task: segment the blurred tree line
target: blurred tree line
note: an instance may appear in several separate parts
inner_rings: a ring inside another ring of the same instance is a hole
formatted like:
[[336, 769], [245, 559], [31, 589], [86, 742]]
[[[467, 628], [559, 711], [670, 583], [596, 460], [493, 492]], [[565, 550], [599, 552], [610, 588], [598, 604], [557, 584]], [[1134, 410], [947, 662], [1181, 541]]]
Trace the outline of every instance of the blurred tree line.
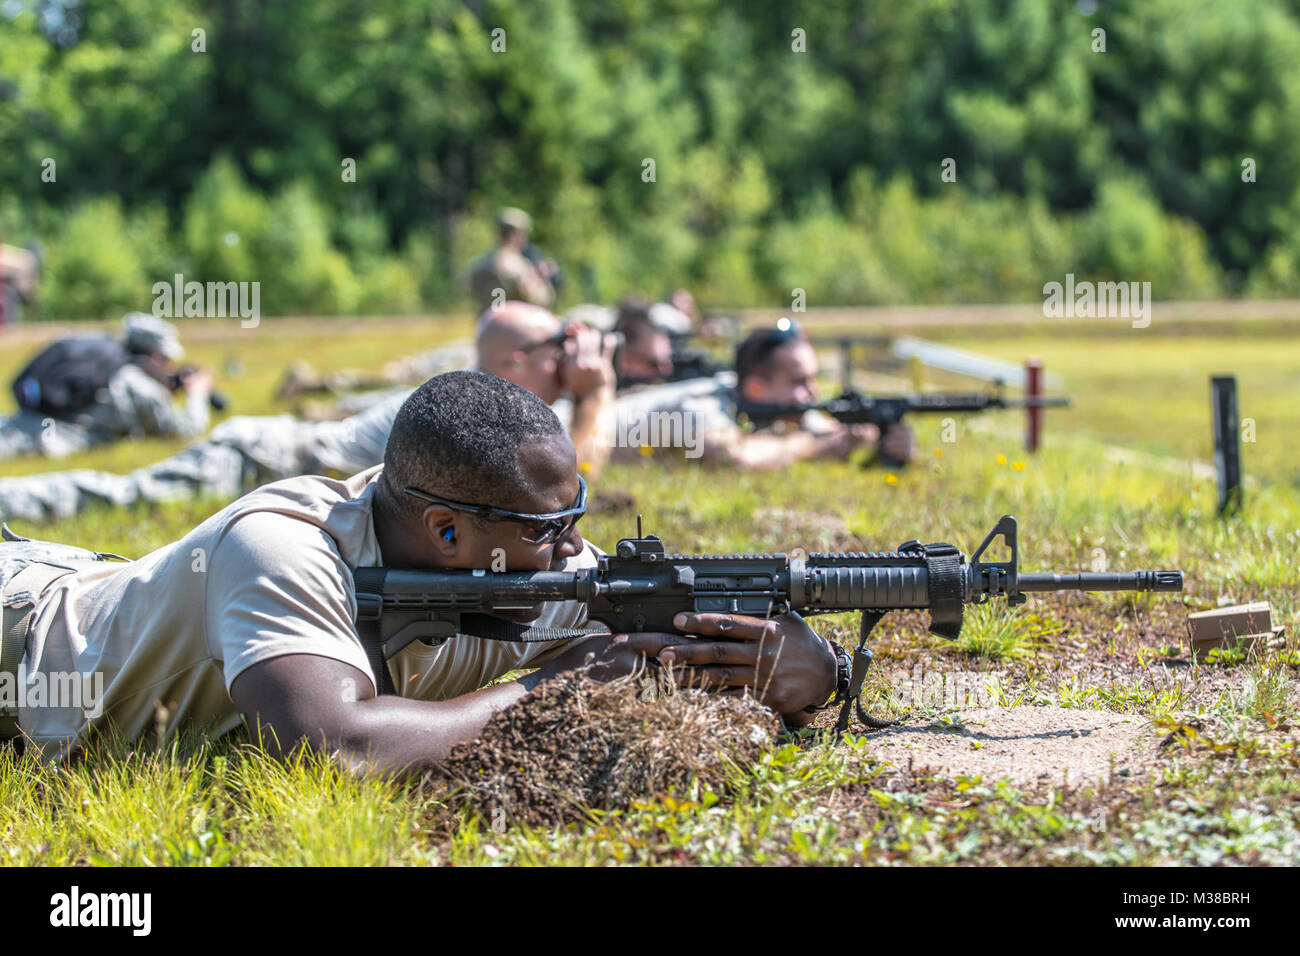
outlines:
[[492, 243], [494, 208], [518, 204], [535, 215], [535, 238], [570, 274], [564, 304], [686, 285], [707, 305], [787, 304], [798, 287], [810, 305], [1033, 300], [1067, 272], [1096, 279], [1151, 280], [1156, 298], [1300, 294], [1300, 0], [920, 0], [794, 5], [768, 0], [0, 0], [0, 234], [11, 244], [37, 239], [45, 245], [44, 315], [78, 318], [149, 306], [151, 285], [178, 272], [202, 280], [260, 280], [265, 312], [402, 312], [463, 302], [466, 266]]

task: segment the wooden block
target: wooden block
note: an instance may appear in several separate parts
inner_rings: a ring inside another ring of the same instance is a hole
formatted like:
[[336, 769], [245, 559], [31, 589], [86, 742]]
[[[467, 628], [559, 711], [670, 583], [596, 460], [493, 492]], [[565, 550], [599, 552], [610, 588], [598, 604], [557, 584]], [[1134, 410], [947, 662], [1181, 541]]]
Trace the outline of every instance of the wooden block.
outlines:
[[1274, 631], [1271, 622], [1271, 608], [1268, 602], [1255, 602], [1249, 604], [1220, 608], [1188, 615], [1187, 619], [1189, 644], [1196, 658], [1201, 661], [1212, 649], [1240, 646], [1249, 651], [1259, 639], [1273, 637]]

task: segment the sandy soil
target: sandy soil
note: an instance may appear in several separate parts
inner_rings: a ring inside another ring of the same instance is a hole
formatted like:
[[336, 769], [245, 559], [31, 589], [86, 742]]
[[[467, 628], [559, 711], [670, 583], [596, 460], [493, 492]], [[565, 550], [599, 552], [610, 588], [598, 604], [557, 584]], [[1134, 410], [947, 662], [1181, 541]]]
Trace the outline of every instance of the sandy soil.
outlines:
[[1007, 708], [990, 708], [962, 710], [963, 728], [947, 728], [934, 723], [901, 726], [872, 732], [868, 749], [873, 758], [918, 772], [924, 769], [947, 776], [980, 774], [991, 780], [1005, 775], [1024, 785], [1040, 781], [1065, 781], [1075, 785], [1108, 779], [1113, 767], [1117, 776], [1138, 776], [1155, 762], [1159, 740], [1146, 718], [1085, 709], [1020, 706]]

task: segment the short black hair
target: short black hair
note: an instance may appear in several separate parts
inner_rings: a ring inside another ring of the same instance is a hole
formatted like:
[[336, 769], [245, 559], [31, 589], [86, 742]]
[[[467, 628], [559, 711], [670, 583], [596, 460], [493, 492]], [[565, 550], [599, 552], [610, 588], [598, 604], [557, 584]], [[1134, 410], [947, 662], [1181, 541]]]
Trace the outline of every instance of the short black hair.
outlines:
[[532, 392], [498, 377], [477, 371], [454, 371], [430, 378], [407, 398], [396, 415], [385, 449], [383, 478], [393, 499], [411, 513], [421, 512], [427, 505], [402, 490], [409, 485], [453, 500], [527, 511], [527, 502], [538, 490], [524, 470], [519, 453], [521, 446], [566, 435], [565, 429], [549, 406]]
[[635, 293], [627, 296], [619, 302], [613, 331], [622, 333], [627, 344], [638, 345], [648, 341], [657, 335], [667, 335], [650, 318], [651, 302], [643, 296]]
[[737, 348], [735, 360], [735, 369], [738, 385], [752, 376], [766, 372], [772, 364], [772, 355], [778, 348], [792, 343], [808, 341], [807, 337], [798, 324], [790, 323], [784, 326], [757, 330], [750, 333]]

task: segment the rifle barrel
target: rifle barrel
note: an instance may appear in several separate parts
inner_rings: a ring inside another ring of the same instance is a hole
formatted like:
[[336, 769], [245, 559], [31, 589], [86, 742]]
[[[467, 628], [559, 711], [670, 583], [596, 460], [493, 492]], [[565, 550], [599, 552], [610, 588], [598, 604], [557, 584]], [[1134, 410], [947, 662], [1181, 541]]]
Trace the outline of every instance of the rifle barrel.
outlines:
[[1027, 408], [1042, 407], [1068, 407], [1071, 403], [1070, 398], [1065, 396], [1034, 396], [1030, 397], [1004, 400], [1004, 404], [1008, 407], [1023, 407]]
[[1137, 591], [1170, 592], [1181, 591], [1183, 586], [1183, 573], [1179, 571], [1156, 570], [1131, 572], [1058, 574], [1050, 573], [1021, 573], [1016, 577], [1019, 590], [1027, 592], [1041, 592], [1067, 590], [1094, 591], [1128, 590]]

